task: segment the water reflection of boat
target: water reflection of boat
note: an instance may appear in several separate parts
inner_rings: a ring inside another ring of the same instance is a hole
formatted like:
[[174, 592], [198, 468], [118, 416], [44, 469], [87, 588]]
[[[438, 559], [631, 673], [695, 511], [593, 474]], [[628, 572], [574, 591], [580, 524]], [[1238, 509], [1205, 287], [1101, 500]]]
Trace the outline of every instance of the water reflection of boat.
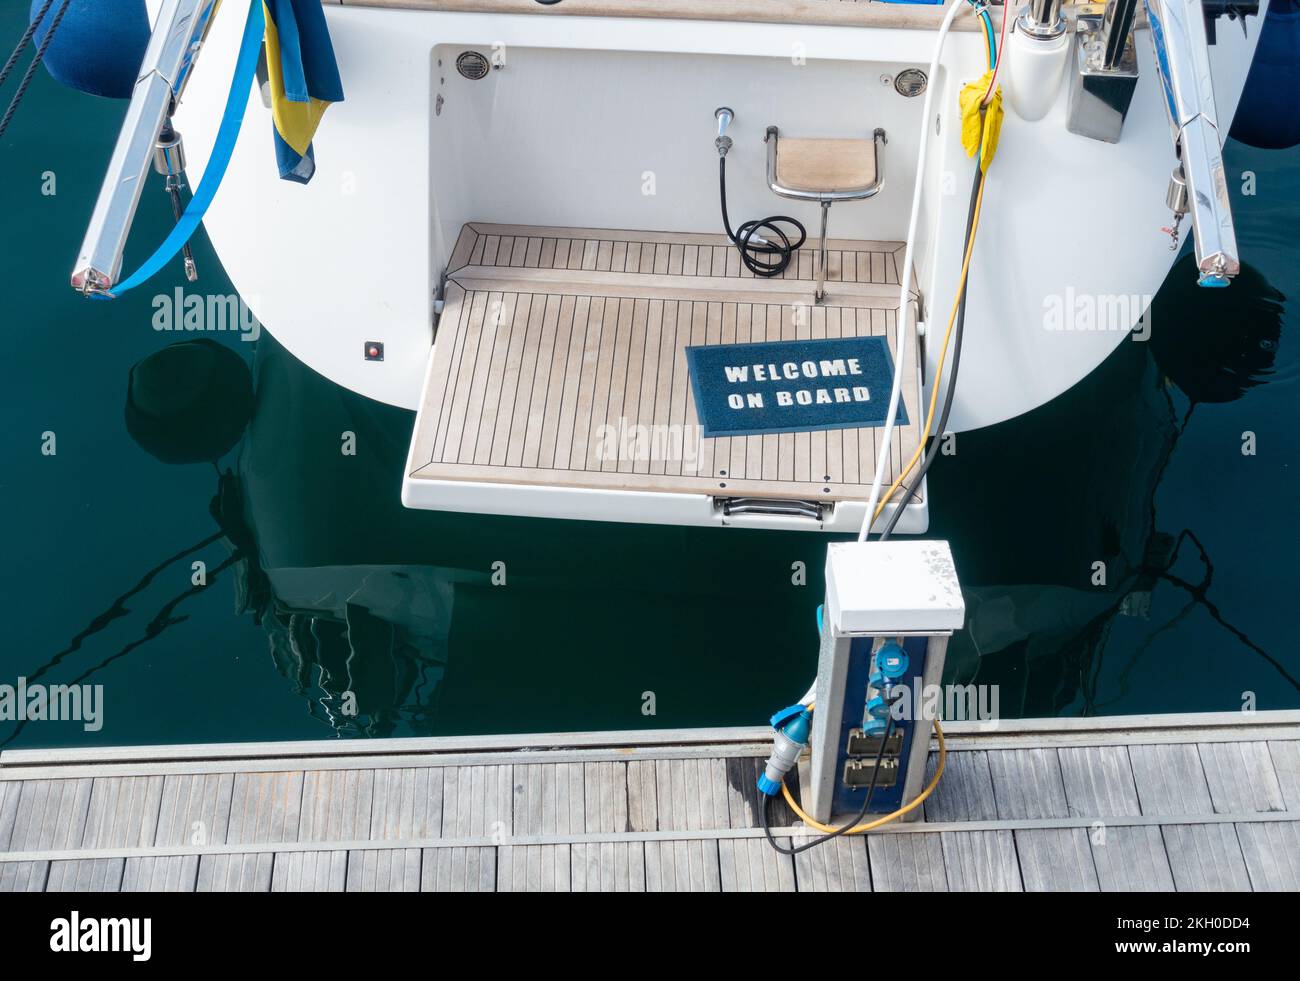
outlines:
[[[253, 542], [241, 583], [262, 582], [266, 588], [245, 590], [241, 605], [263, 625], [276, 668], [308, 702], [312, 714], [339, 732], [370, 737], [429, 732], [445, 667], [456, 582], [482, 580], [484, 574], [407, 561], [391, 547], [402, 535], [368, 483], [381, 468], [353, 465], [329, 479], [329, 466], [336, 460], [347, 462], [335, 437], [323, 451], [294, 427], [296, 412], [306, 412], [324, 428], [353, 433], [369, 455], [383, 455], [391, 427], [364, 417], [368, 409], [391, 415], [361, 399], [339, 399], [334, 388], [267, 339], [258, 346], [256, 405], [231, 478], [239, 484], [239, 519]], [[331, 494], [310, 493], [299, 481], [327, 481]]]
[[[403, 509], [387, 493], [386, 459], [401, 457], [412, 417], [348, 392], [316, 374], [267, 336], [258, 344], [256, 404], [226, 496], [238, 518], [222, 521], [256, 558], [239, 577], [245, 605], [266, 626], [276, 664], [322, 719], [342, 730], [370, 733], [474, 730], [475, 699], [439, 706], [438, 695], [456, 628], [460, 684], [492, 695], [523, 729], [555, 730], [555, 714], [571, 710], [611, 727], [630, 728], [628, 706], [611, 704], [611, 692], [624, 685], [631, 705], [646, 688], [660, 692], [673, 719], [688, 724], [709, 719], [710, 703], [741, 669], [779, 681], [807, 669], [801, 658], [782, 653], [807, 649], [812, 599], [820, 590], [820, 570], [802, 535], [741, 535], [583, 523], [530, 523], [524, 537], [517, 519], [434, 514]], [[939, 531], [954, 541], [965, 571], [969, 624], [949, 648], [949, 680], [998, 682], [1006, 716], [1092, 708], [1110, 631], [1117, 617], [1148, 618], [1155, 589], [1183, 589], [1198, 604], [1197, 583], [1170, 573], [1179, 548], [1195, 562], [1194, 533], [1165, 530], [1157, 523], [1156, 493], [1194, 406], [1240, 395], [1267, 379], [1280, 336], [1281, 296], [1248, 267], [1231, 295], [1194, 293], [1174, 277], [1156, 302], [1151, 343], [1129, 343], [1053, 407], [982, 433], [965, 434], [934, 477], [958, 501]], [[996, 505], [1003, 491], [994, 476], [1021, 466], [1028, 447], [1034, 451], [1036, 492], [1012, 517]], [[1188, 302], [1217, 304], [1194, 331], [1178, 311]], [[809, 591], [791, 589], [791, 563], [806, 556]], [[1053, 528], [1054, 546], [1045, 550], [1025, 528]], [[1181, 332], [1172, 361], [1160, 324]], [[339, 452], [344, 433], [355, 438], [356, 457]], [[720, 608], [743, 613], [713, 627]], [[497, 561], [510, 588], [492, 585]], [[693, 657], [709, 635], [710, 658]], [[358, 715], [342, 711], [353, 695]]]
[[[344, 527], [305, 504], [293, 509], [320, 532], [310, 536], [278, 510], [284, 492], [296, 492], [289, 475], [318, 472], [290, 440], [286, 447], [278, 438], [287, 419], [279, 395], [295, 396], [299, 404], [309, 403], [319, 419], [329, 416], [320, 399], [334, 388], [291, 359], [283, 367], [302, 384], [286, 384], [276, 359], [283, 351], [269, 341], [258, 350], [258, 386], [240, 355], [206, 338], [172, 344], [134, 366], [128, 379], [127, 426], [138, 443], [161, 461], [178, 464], [214, 461], [238, 449], [234, 468], [219, 472], [217, 491], [210, 506], [232, 555], [207, 573], [209, 580], [231, 570], [238, 611], [252, 616], [265, 630], [275, 667], [308, 702], [311, 714], [340, 732], [371, 736], [428, 730], [444, 668], [455, 581], [482, 578], [471, 573], [385, 559], [369, 539], [360, 553], [331, 529]], [[363, 437], [373, 444], [383, 427], [366, 426]], [[304, 393], [314, 379], [316, 399]], [[364, 400], [354, 400], [353, 409], [364, 408]]]
[[[821, 578], [818, 551], [805, 536], [741, 534], [725, 542], [708, 529], [672, 529], [433, 513], [404, 509], [392, 493], [388, 462], [403, 456], [412, 414], [348, 392], [301, 363], [267, 334], [256, 346], [250, 418], [211, 506], [236, 559], [230, 564], [240, 609], [263, 624], [277, 668], [310, 703], [312, 714], [342, 731], [371, 735], [473, 730], [484, 725], [477, 701], [485, 690], [520, 729], [557, 729], [557, 715], [580, 714], [612, 729], [699, 721], [718, 711], [712, 698], [745, 670], [789, 684], [807, 665], [787, 652], [806, 649]], [[129, 406], [132, 435], [155, 456], [176, 464], [205, 461], [232, 449], [212, 436], [211, 411], [177, 411], [208, 395], [225, 408], [247, 370], [235, 355], [222, 359], [230, 380], [201, 356], [216, 347], [206, 339], [167, 347], [132, 369], [133, 391], [149, 392], [154, 404]], [[451, 681], [471, 693], [448, 707], [437, 704], [454, 624], [462, 656]], [[643, 714], [643, 693], [653, 690], [662, 700]], [[697, 657], [700, 643], [715, 645], [709, 659]], [[738, 615], [725, 625], [715, 614], [724, 608]], [[356, 454], [341, 452], [346, 437]]]
[[[519, 729], [563, 729], [556, 716], [575, 712], [609, 728], [701, 722], [719, 710], [709, 702], [743, 670], [790, 683], [806, 670], [806, 659], [787, 652], [806, 650], [821, 580], [819, 552], [805, 536], [741, 534], [724, 541], [711, 531], [435, 513], [403, 508], [393, 492], [390, 462], [403, 458], [412, 423], [411, 413], [366, 399], [330, 382], [300, 362], [267, 334], [256, 351], [256, 407], [237, 457], [238, 516], [255, 543], [256, 567], [240, 581], [266, 577], [266, 596], [251, 593], [246, 608], [264, 618], [281, 672], [316, 703], [314, 713], [338, 720], [339, 695], [365, 658], [375, 659], [389, 711], [404, 731], [472, 731], [484, 725], [478, 706], [485, 690]], [[444, 663], [453, 624], [460, 654], [449, 682], [466, 690], [467, 697], [439, 707], [435, 721], [437, 666]], [[653, 712], [642, 714], [642, 694], [652, 689], [660, 699]], [[344, 433], [354, 442], [356, 456], [340, 452]], [[314, 688], [321, 676], [332, 686], [324, 694]], [[714, 645], [707, 660], [697, 653], [706, 642]], [[715, 616], [718, 609], [730, 611], [725, 625]], [[409, 688], [388, 679], [415, 679]]]
[[[810, 669], [813, 610], [822, 591], [820, 553], [808, 536], [511, 519], [411, 511], [395, 502], [386, 462], [402, 457], [412, 414], [368, 400], [327, 381], [265, 334], [256, 349], [254, 387], [244, 362], [225, 347], [226, 380], [185, 342], [154, 354], [132, 373], [131, 433], [154, 455], [180, 464], [224, 457], [236, 462], [221, 475], [211, 509], [223, 536], [232, 556], [209, 570], [209, 588], [235, 588], [239, 609], [262, 624], [276, 667], [317, 718], [342, 734], [440, 734], [497, 730], [554, 731], [575, 718], [594, 728], [744, 723]], [[1207, 562], [1192, 531], [1162, 527], [1154, 501], [1179, 438], [1196, 406], [1241, 396], [1268, 380], [1281, 339], [1281, 296], [1248, 267], [1230, 293], [1192, 292], [1175, 276], [1157, 300], [1151, 343], [1129, 343], [1053, 407], [959, 439], [957, 455], [941, 458], [934, 480], [956, 503], [938, 530], [952, 540], [963, 567], [969, 623], [951, 642], [947, 681], [998, 683], [1003, 714], [1037, 716], [1104, 708], [1150, 646], [1183, 615], [1152, 598], [1161, 589], [1209, 613], [1226, 642], [1271, 658], [1211, 602]], [[80, 658], [84, 640], [135, 607], [134, 595], [160, 572], [155, 566], [53, 659]], [[1001, 474], [1019, 469], [1032, 449], [1037, 494], [1024, 497], [1014, 515], [1002, 507]], [[247, 383], [249, 424], [213, 426], [210, 412], [177, 410], [216, 391], [227, 416]], [[142, 633], [142, 644], [178, 623], [192, 589], [168, 602]], [[87, 667], [77, 682], [140, 646], [135, 644]], [[1118, 645], [1109, 642], [1116, 624], [1142, 627]], [[357, 457], [339, 452], [343, 433], [356, 437]], [[1093, 561], [1106, 562], [1106, 584], [1091, 582]], [[1052, 528], [1051, 549], [1025, 529]], [[655, 715], [641, 715], [645, 692], [657, 696]], [[496, 562], [502, 562], [509, 586], [492, 585]], [[1196, 303], [1203, 318], [1179, 316], [1186, 303]], [[1178, 332], [1174, 358], [1164, 331]], [[803, 562], [807, 588], [792, 581]], [[151, 374], [166, 386], [136, 385]]]
[[[1177, 272], [1191, 261], [1184, 257], [1154, 301], [1150, 342], [1125, 344], [1099, 370], [1057, 400], [1052, 412], [1036, 412], [996, 427], [999, 432], [962, 435], [961, 451], [935, 477], [936, 488], [964, 501], [959, 513], [946, 516], [935, 530], [954, 541], [962, 567], [969, 623], [948, 648], [956, 675], [1001, 685], [1004, 715], [1094, 714], [1125, 693], [1130, 672], [1156, 639], [1198, 605], [1220, 625], [1224, 643], [1251, 649], [1294, 687], [1297, 680], [1217, 609], [1207, 595], [1214, 565], [1193, 530], [1161, 527], [1156, 496], [1180, 439], [1198, 406], [1237, 399], [1269, 379], [1281, 337], [1284, 296], [1248, 265], [1229, 294], [1190, 290]], [[1098, 685], [1116, 617], [1150, 618], [1153, 592], [1160, 587], [1184, 593], [1187, 601], [1171, 621], [1153, 624], [1144, 637], [1123, 645], [1126, 664], [1112, 680], [1120, 689], [1100, 692]], [[1020, 470], [1032, 451], [1034, 493], [1022, 500], [1013, 516], [996, 506], [1001, 487], [986, 475]], [[1052, 528], [1052, 547], [1006, 548], [1033, 528]], [[1192, 572], [1178, 575], [1172, 570], [1180, 558]]]
[[432, 724], [439, 683], [443, 675], [453, 592], [451, 584], [428, 567], [378, 566], [267, 569], [271, 600], [260, 616], [270, 639], [270, 652], [279, 672], [293, 683], [295, 692], [308, 698], [314, 713], [336, 729], [366, 736], [392, 736], [400, 727], [409, 732], [427, 731]]

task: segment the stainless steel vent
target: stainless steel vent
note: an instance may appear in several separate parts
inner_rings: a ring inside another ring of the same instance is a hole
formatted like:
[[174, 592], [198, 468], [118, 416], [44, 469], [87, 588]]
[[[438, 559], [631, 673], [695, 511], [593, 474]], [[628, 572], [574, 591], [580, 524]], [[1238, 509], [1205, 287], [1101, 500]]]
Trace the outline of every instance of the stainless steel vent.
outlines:
[[899, 72], [894, 81], [894, 87], [899, 94], [909, 98], [918, 96], [925, 92], [928, 82], [928, 77], [924, 71], [916, 68], [910, 68]]
[[490, 62], [486, 56], [476, 51], [466, 51], [458, 55], [455, 63], [457, 71], [465, 78], [471, 80], [480, 80], [487, 76], [490, 70]]

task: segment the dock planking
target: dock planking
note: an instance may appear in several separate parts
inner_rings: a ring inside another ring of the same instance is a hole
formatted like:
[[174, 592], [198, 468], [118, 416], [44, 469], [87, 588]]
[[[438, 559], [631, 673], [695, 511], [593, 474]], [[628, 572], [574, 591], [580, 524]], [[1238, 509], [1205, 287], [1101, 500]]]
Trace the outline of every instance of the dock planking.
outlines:
[[[793, 857], [777, 853], [764, 841], [754, 784], [765, 750], [762, 729], [399, 740], [271, 746], [170, 747], [95, 751], [14, 751], [0, 754], [0, 891], [763, 891], [1264, 891], [1300, 889], [1300, 712], [1006, 722], [992, 729], [952, 723], [945, 779], [923, 808], [924, 820], [831, 842]], [[782, 800], [772, 806], [773, 831], [786, 844], [807, 842], [809, 835]]]

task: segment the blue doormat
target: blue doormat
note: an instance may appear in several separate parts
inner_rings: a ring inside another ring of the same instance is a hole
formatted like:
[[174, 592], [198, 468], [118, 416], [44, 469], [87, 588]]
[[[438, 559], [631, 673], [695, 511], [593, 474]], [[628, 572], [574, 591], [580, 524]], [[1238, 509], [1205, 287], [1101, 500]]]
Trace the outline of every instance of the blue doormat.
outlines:
[[[697, 412], [706, 438], [884, 426], [895, 368], [884, 337], [855, 337], [687, 347], [686, 352]], [[900, 399], [896, 423], [905, 426], [909, 420]]]

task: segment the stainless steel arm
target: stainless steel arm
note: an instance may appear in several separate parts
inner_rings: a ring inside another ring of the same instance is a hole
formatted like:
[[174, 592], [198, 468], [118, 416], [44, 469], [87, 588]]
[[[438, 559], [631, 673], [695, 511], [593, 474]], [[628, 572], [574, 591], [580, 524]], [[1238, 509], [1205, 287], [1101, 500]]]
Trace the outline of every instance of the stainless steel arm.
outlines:
[[[1066, 24], [1062, 9], [1062, 0], [1030, 0], [1025, 5], [1015, 23], [1017, 30], [1022, 30], [1035, 37], [1050, 38], [1057, 38], [1066, 30]], [[1011, 16], [1009, 3], [1004, 9], [1004, 16]]]
[[179, 99], [220, 0], [163, 0], [157, 23], [141, 64], [141, 71], [72, 275], [72, 286], [83, 293], [106, 292], [119, 277], [126, 240], [136, 212], [145, 178], [152, 164], [159, 133]]
[[1181, 177], [1186, 186], [1187, 207], [1191, 215], [1200, 285], [1221, 287], [1239, 272], [1240, 265], [1219, 135], [1205, 21], [1201, 0], [1145, 0], [1158, 72], [1180, 164], [1174, 178]]

